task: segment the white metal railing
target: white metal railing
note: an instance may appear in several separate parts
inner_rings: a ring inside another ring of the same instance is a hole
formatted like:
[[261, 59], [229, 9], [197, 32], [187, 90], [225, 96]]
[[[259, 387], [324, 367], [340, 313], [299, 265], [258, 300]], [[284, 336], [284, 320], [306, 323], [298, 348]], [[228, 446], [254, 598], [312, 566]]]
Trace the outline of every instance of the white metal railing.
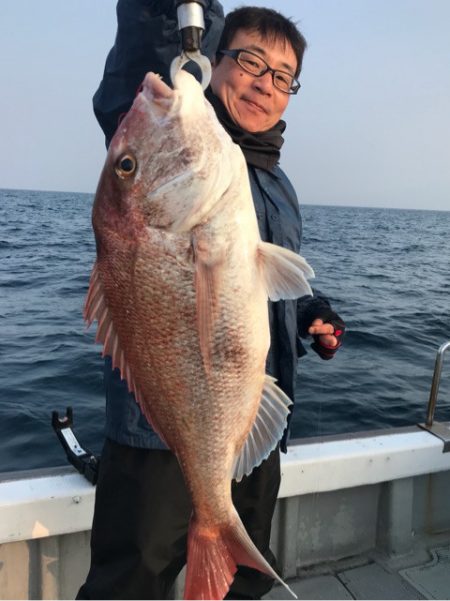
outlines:
[[419, 424], [420, 427], [428, 431], [432, 434], [440, 439], [443, 443], [443, 452], [446, 453], [450, 452], [450, 428], [448, 424], [434, 421], [434, 415], [437, 403], [442, 370], [444, 357], [445, 352], [450, 348], [450, 341], [443, 343], [437, 352], [435, 365], [427, 410], [427, 416], [425, 424]]

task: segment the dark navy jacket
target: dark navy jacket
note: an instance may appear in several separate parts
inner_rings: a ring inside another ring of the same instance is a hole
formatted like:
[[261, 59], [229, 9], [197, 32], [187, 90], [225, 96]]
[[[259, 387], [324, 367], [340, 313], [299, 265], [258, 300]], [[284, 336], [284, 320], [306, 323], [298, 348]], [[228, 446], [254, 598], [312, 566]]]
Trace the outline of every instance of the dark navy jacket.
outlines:
[[[159, 73], [166, 82], [170, 82], [168, 71], [171, 61], [180, 52], [175, 5], [175, 0], [119, 0], [117, 5], [118, 27], [115, 43], [107, 58], [103, 79], [94, 97], [94, 112], [105, 134], [107, 146], [117, 127], [121, 114], [127, 112], [146, 73], [152, 71]], [[267, 171], [249, 165], [248, 170], [261, 238], [299, 253], [301, 243], [302, 227], [297, 196], [287, 177], [279, 167]], [[313, 297], [304, 297], [297, 301], [280, 301], [270, 305], [272, 343], [266, 371], [277, 378], [279, 385], [293, 400], [297, 358], [306, 353], [298, 336], [306, 336], [308, 326], [325, 309], [329, 309], [329, 303], [319, 292]], [[111, 362], [107, 357], [105, 365], [106, 407], [106, 436], [122, 444], [145, 448], [166, 448], [147, 423], [132, 395], [128, 394], [126, 384], [120, 377], [118, 370], [111, 371]], [[217, 0], [207, 0], [207, 8], [205, 12], [205, 32], [201, 51], [212, 59], [223, 27], [223, 9]], [[287, 432], [280, 447], [285, 450]]]

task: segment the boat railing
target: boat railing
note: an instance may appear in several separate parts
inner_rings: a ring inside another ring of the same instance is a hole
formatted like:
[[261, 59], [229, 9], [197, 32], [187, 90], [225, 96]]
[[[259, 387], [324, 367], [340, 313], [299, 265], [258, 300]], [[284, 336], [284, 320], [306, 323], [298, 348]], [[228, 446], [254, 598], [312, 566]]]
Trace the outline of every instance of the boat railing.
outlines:
[[437, 352], [432, 382], [428, 404], [426, 422], [423, 424], [419, 424], [420, 427], [428, 431], [442, 440], [444, 444], [443, 448], [443, 452], [450, 452], [450, 428], [445, 424], [435, 421], [434, 418], [438, 397], [440, 383], [445, 352], [450, 348], [450, 341], [443, 343]]

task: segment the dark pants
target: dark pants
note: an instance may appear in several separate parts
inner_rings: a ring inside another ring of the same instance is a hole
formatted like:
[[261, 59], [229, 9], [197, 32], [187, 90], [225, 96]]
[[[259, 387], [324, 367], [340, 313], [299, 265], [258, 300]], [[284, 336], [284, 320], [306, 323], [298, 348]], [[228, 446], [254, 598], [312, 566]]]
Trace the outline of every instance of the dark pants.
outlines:
[[[79, 591], [77, 599], [168, 599], [176, 577], [186, 562], [187, 529], [192, 507], [176, 457], [170, 451], [148, 450], [127, 447], [107, 440], [101, 456], [91, 540], [91, 566], [86, 582]], [[233, 501], [252, 540], [271, 565], [275, 568], [275, 559], [269, 548], [271, 523], [280, 482], [280, 456], [277, 448], [250, 476], [232, 485]], [[240, 566], [227, 598], [232, 599], [259, 599], [271, 589], [273, 580], [256, 570]]]

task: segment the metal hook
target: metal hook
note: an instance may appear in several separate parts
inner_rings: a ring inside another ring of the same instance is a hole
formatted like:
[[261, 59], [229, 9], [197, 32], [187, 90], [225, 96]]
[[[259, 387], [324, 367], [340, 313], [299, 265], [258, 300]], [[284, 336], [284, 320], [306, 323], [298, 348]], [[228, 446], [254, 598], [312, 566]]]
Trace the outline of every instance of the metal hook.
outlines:
[[195, 62], [200, 68], [202, 75], [202, 79], [201, 84], [204, 91], [207, 88], [210, 82], [212, 72], [210, 60], [205, 56], [201, 54], [199, 50], [194, 51], [182, 51], [181, 55], [174, 58], [170, 67], [170, 76], [173, 84], [175, 75], [181, 70], [184, 65], [190, 61]]

